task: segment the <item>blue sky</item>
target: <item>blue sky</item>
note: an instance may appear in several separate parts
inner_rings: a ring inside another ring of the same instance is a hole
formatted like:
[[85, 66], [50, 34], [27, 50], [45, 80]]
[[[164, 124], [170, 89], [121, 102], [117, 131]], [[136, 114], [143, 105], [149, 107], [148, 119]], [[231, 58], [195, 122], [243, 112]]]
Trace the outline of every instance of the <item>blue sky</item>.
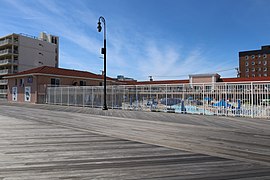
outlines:
[[103, 61], [100, 54], [100, 49], [103, 45], [103, 33], [98, 33], [96, 28], [99, 16], [104, 16], [106, 20], [107, 36], [107, 74], [115, 78], [119, 74], [141, 80], [147, 80], [150, 75], [156, 80], [161, 79], [186, 79], [189, 74], [206, 73], [213, 73], [218, 72], [223, 77], [236, 77], [236, 71], [232, 69], [238, 66], [238, 51], [258, 49], [263, 45], [270, 45], [270, 19], [270, 0], [139, 0], [12, 0], [0, 0], [0, 11], [1, 15], [0, 22], [0, 37], [13, 33], [24, 33], [37, 36], [43, 31], [60, 37], [60, 67], [100, 73], [103, 68]]

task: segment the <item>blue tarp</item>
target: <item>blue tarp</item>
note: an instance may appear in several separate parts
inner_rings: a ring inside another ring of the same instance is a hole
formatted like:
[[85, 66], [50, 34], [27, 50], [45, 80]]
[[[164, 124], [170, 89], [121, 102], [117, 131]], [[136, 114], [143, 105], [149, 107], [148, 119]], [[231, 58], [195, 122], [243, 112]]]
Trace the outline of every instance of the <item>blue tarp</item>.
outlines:
[[217, 107], [231, 107], [231, 104], [229, 104], [223, 100], [222, 100], [216, 103], [212, 105], [214, 106]]
[[212, 101], [212, 98], [210, 97], [206, 97], [205, 96], [204, 101]]
[[241, 100], [238, 100], [238, 105], [237, 109], [240, 109], [241, 107]]

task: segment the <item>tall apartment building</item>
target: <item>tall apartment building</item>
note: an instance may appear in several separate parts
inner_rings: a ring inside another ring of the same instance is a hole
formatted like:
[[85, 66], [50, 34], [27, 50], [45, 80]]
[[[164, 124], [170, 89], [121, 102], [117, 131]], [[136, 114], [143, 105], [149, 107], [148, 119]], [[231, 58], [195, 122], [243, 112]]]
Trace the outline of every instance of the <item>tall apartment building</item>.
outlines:
[[239, 52], [239, 63], [240, 73], [240, 77], [269, 77], [270, 75], [270, 45], [266, 46], [262, 46], [260, 50], [254, 50]]
[[16, 34], [14, 33], [0, 38], [0, 98], [6, 98], [7, 94], [7, 80], [1, 78], [8, 74], [12, 74], [30, 69], [41, 66], [46, 66], [59, 67], [59, 37], [55, 36], [41, 32], [39, 38], [31, 36], [24, 34]]

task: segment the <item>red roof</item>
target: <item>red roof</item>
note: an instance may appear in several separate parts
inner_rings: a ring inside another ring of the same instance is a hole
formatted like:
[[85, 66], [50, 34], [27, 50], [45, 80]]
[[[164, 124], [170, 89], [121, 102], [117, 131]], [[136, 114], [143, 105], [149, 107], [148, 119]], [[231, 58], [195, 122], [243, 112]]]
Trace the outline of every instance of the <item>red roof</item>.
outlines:
[[[58, 68], [46, 66], [41, 66], [43, 67], [40, 67], [24, 71], [14, 74], [7, 75], [4, 77], [12, 77], [24, 75], [28, 75], [33, 74], [31, 75], [38, 74], [54, 75], [63, 76], [80, 77], [86, 78], [99, 79], [103, 79], [103, 76], [101, 75], [96, 74], [85, 71], [72, 70], [68, 69]], [[108, 80], [115, 80], [115, 79], [107, 77]]]
[[253, 77], [245, 78], [247, 77], [244, 77], [240, 78], [222, 78], [217, 82], [247, 82], [262, 81], [270, 81], [270, 77]]
[[[189, 83], [189, 80], [162, 80], [158, 81], [144, 81], [134, 82], [130, 82], [130, 85], [149, 85], [154, 84], [152, 85], [159, 84], [182, 84]], [[216, 82], [247, 82], [264, 81], [270, 81], [270, 77], [251, 77], [249, 78], [221, 78]]]
[[[68, 69], [51, 67], [47, 66], [43, 66], [41, 67], [40, 67], [24, 71], [14, 74], [6, 75], [5, 77], [9, 78], [10, 77], [15, 77], [25, 75], [33, 75], [37, 74], [52, 75], [76, 77], [88, 78], [97, 79], [103, 79], [103, 76], [85, 71], [72, 70]], [[120, 84], [131, 85], [137, 85], [164, 84], [182, 84], [189, 83], [189, 80], [168, 80], [148, 81], [119, 81], [116, 79], [112, 79], [114, 78], [107, 77], [108, 80], [119, 82]], [[217, 81], [220, 82], [243, 82], [266, 81], [270, 81], [270, 77], [251, 77], [249, 78], [221, 78]]]

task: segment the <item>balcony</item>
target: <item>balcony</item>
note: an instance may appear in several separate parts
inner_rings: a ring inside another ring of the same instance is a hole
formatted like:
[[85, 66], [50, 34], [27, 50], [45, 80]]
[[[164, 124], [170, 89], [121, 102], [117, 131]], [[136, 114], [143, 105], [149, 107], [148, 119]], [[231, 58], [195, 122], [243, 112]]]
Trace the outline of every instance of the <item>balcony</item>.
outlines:
[[4, 70], [0, 70], [0, 75], [4, 75], [9, 74], [11, 73], [11, 69], [2, 69]]
[[12, 40], [10, 39], [6, 39], [1, 41], [0, 42], [0, 46], [10, 44], [12, 44]]
[[2, 59], [4, 60], [0, 60], [0, 66], [5, 65], [17, 64], [19, 62], [16, 60], [11, 61], [13, 60], [11, 59]]
[[8, 84], [8, 80], [6, 79], [1, 79], [0, 81], [0, 85], [7, 85]]
[[0, 94], [7, 94], [7, 89], [0, 89]]
[[[5, 50], [0, 50], [0, 56], [3, 55], [12, 54], [12, 49], [3, 49]], [[14, 50], [13, 53], [14, 54], [18, 54], [18, 50]]]
[[10, 49], [3, 49], [5, 50], [0, 50], [0, 55], [4, 55], [7, 54], [12, 53], [12, 50]]

